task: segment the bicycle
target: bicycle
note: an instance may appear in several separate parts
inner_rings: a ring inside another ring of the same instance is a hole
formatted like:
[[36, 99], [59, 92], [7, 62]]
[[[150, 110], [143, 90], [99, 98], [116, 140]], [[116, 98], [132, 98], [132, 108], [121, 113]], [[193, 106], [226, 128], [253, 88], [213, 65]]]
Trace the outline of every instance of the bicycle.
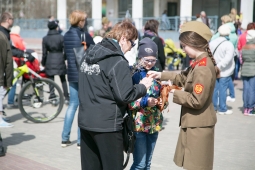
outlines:
[[[38, 74], [27, 66], [27, 64], [14, 69], [18, 73], [14, 78], [12, 83], [15, 84], [21, 76], [22, 78], [26, 73], [29, 75], [29, 79], [24, 81], [27, 81], [22, 87], [20, 92], [18, 96], [18, 105], [22, 115], [27, 119], [35, 123], [45, 123], [50, 121], [56, 118], [60, 113], [63, 107], [64, 103], [64, 97], [62, 91], [58, 85], [53, 81], [49, 79], [45, 78]], [[5, 95], [6, 96], [12, 87], [10, 87], [7, 91]], [[45, 89], [49, 89], [48, 91]]]

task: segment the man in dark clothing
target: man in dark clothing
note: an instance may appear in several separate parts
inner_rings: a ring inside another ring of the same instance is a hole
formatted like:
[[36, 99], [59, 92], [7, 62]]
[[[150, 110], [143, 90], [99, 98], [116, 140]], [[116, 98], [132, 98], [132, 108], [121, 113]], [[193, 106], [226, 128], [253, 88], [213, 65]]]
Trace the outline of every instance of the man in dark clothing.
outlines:
[[24, 54], [26, 53], [27, 55], [28, 56], [27, 59], [32, 62], [34, 59], [34, 57], [30, 54], [32, 53], [27, 53], [26, 52], [21, 50], [12, 45], [10, 38], [10, 29], [13, 25], [13, 21], [14, 19], [11, 13], [7, 12], [5, 12], [1, 15], [0, 20], [0, 31], [4, 33], [9, 41], [10, 41], [11, 45], [11, 47], [12, 55], [16, 57], [22, 57], [26, 56]]
[[[0, 69], [1, 67], [0, 72], [0, 127], [4, 127], [5, 128], [9, 127], [13, 127], [13, 125], [9, 123], [5, 122], [4, 118], [2, 117], [3, 115], [3, 105], [2, 101], [6, 92], [6, 89], [10, 87], [12, 83], [13, 67], [13, 63], [12, 56], [9, 43], [7, 39], [3, 33], [1, 31], [0, 33]], [[5, 156], [5, 151], [3, 146], [2, 145], [2, 141], [1, 132], [0, 135], [0, 157], [3, 156]]]
[[[19, 58], [23, 57], [27, 57], [28, 61], [34, 61], [34, 57], [29, 53], [21, 50], [12, 45], [12, 43], [10, 37], [10, 29], [13, 25], [13, 21], [14, 19], [11, 13], [7, 12], [5, 12], [1, 15], [0, 20], [0, 31], [5, 34], [6, 37], [9, 41], [10, 42], [12, 55]], [[16, 108], [18, 107], [14, 105], [14, 99], [15, 95], [12, 96], [8, 95], [8, 101], [13, 101], [12, 103], [8, 103], [7, 108], [9, 109]], [[10, 92], [9, 94], [15, 94], [16, 89], [16, 85], [13, 85], [13, 87]]]

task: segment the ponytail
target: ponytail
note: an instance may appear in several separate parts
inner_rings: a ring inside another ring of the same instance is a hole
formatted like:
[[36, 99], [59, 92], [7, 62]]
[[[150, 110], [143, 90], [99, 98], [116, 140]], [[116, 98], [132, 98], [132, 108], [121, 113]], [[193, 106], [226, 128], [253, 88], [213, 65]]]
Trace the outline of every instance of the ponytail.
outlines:
[[220, 75], [220, 71], [216, 64], [215, 59], [214, 59], [210, 49], [208, 45], [206, 48], [206, 50], [213, 63], [215, 67], [216, 76], [218, 79]]

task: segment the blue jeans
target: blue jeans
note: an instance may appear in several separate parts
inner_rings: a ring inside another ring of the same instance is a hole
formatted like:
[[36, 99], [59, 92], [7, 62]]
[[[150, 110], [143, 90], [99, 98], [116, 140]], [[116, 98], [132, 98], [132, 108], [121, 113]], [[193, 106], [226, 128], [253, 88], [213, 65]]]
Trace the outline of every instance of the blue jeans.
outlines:
[[[69, 83], [70, 97], [69, 102], [68, 109], [67, 109], [65, 117], [63, 130], [62, 135], [62, 141], [68, 141], [70, 137], [70, 134], [73, 121], [76, 111], [79, 105], [78, 90], [78, 83], [70, 82]], [[80, 144], [80, 130], [78, 127], [78, 136], [77, 143]]]
[[[216, 81], [214, 90], [213, 99], [214, 109], [219, 111], [220, 112], [226, 112], [227, 110], [226, 101], [227, 93], [227, 89], [229, 85], [229, 82], [232, 81], [231, 76], [227, 77], [218, 78]], [[218, 107], [218, 100], [219, 102], [219, 110]]]
[[15, 96], [16, 88], [16, 84], [18, 83], [15, 83], [10, 90], [8, 94], [8, 104], [14, 104]]
[[232, 80], [230, 81], [229, 82], [228, 87], [229, 91], [229, 95], [231, 98], [235, 98], [234, 84]]
[[243, 79], [243, 106], [244, 108], [248, 108], [251, 109], [255, 107], [255, 76], [253, 77], [242, 77]]
[[150, 170], [150, 167], [153, 153], [156, 143], [158, 136], [158, 132], [154, 133], [155, 134], [150, 134], [142, 132], [135, 132], [136, 140], [133, 155], [133, 162], [132, 166], [130, 170]]

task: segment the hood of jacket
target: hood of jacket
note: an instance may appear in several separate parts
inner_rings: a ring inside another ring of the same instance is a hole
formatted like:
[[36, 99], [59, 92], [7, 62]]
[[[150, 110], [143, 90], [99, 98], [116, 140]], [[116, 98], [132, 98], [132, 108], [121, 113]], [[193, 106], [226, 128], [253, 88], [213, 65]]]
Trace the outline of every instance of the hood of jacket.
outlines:
[[231, 31], [231, 33], [235, 33], [236, 31], [236, 29], [233, 23], [231, 21], [230, 23], [226, 23], [226, 25], [228, 25], [230, 27]]
[[89, 51], [87, 59], [86, 57], [86, 62], [89, 64], [94, 64], [98, 62], [107, 58], [117, 56], [121, 56], [126, 60], [122, 51], [119, 45], [115, 40], [107, 38], [104, 38], [102, 41], [94, 46], [92, 46], [90, 51]]

